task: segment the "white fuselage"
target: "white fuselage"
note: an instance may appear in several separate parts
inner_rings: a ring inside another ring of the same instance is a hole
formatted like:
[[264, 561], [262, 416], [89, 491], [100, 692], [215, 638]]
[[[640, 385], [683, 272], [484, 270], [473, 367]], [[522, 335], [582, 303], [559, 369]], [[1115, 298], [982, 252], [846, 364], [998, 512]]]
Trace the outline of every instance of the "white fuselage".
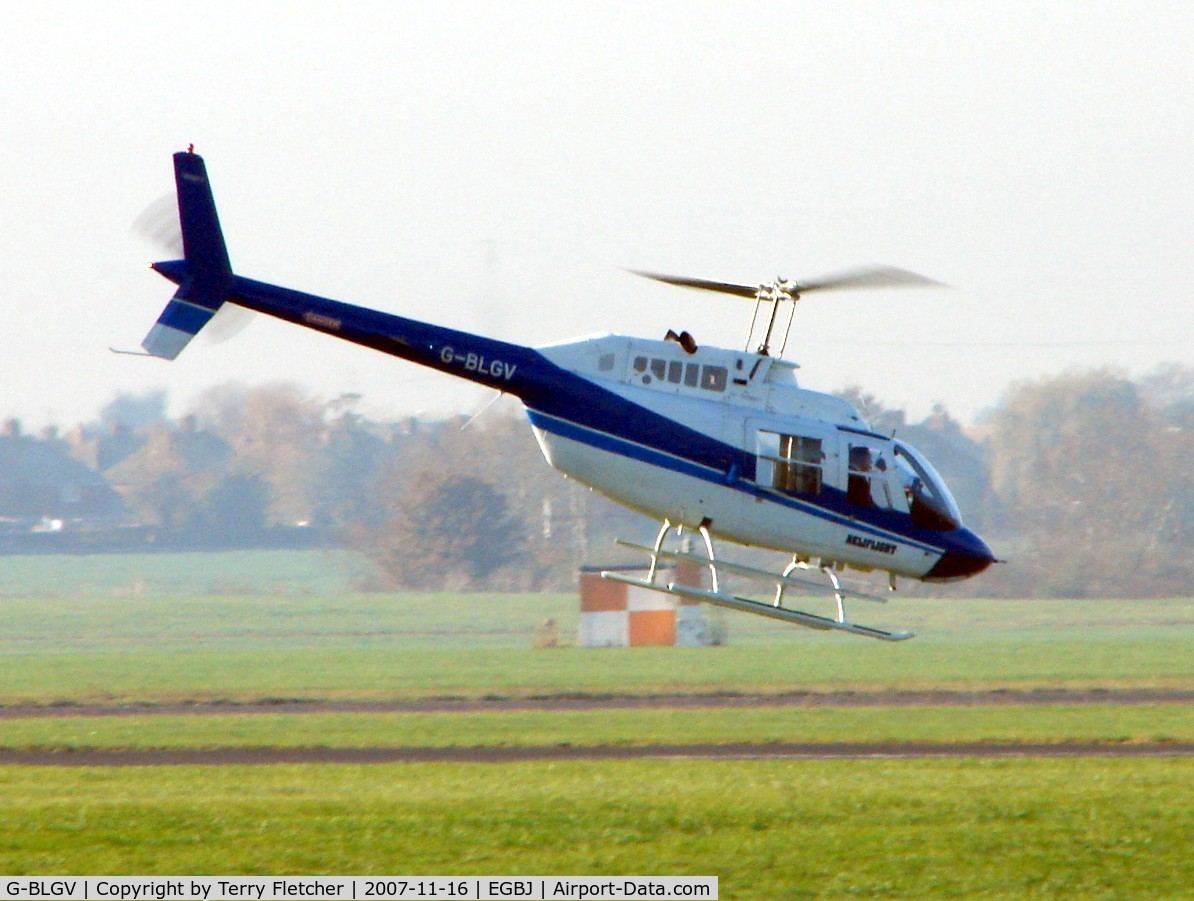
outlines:
[[[870, 432], [860, 414], [843, 399], [799, 388], [793, 364], [773, 358], [716, 348], [699, 348], [690, 355], [678, 343], [613, 336], [601, 336], [537, 349], [546, 359], [627, 401], [625, 416], [647, 410], [739, 452], [724, 459], [700, 459], [688, 452], [683, 439], [664, 447], [627, 440], [618, 422], [599, 428], [578, 426], [564, 417], [530, 412], [543, 453], [552, 466], [618, 502], [657, 518], [692, 527], [706, 524], [714, 535], [739, 543], [867, 569], [877, 568], [914, 577], [924, 576], [941, 556], [945, 548], [910, 529], [897, 528], [909, 509], [895, 472], [872, 473], [870, 487], [887, 507], [877, 513], [872, 507], [856, 510], [842, 503], [848, 482], [847, 447], [867, 446], [875, 459], [893, 459], [892, 440]], [[771, 444], [790, 436], [816, 443], [819, 459], [789, 463]], [[793, 466], [801, 466], [818, 480], [801, 491], [777, 489], [776, 468], [783, 467], [790, 477]]]

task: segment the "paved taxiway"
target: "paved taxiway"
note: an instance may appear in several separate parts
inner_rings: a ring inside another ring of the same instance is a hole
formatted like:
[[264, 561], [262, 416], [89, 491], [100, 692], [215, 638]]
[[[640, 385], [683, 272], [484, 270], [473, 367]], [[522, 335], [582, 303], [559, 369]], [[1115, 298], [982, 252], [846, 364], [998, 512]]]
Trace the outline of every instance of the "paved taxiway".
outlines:
[[[383, 747], [314, 748], [232, 747], [205, 749], [100, 749], [40, 750], [0, 749], [0, 765], [69, 766], [255, 765], [289, 763], [330, 763], [371, 764], [405, 762], [507, 763], [521, 761], [642, 759], [886, 759], [1054, 757], [1194, 757], [1194, 742], [1118, 743], [1076, 742], [1052, 743], [775, 743], [709, 743], [582, 747], [569, 745], [454, 748]], [[1194, 704], [1194, 692], [1157, 690], [1042, 690], [1031, 691], [803, 692], [772, 694], [667, 695], [638, 697], [576, 695], [535, 698], [459, 699], [371, 702], [271, 699], [253, 702], [202, 702], [166, 705], [0, 705], [0, 719], [153, 716], [249, 715], [253, 714], [451, 712], [523, 710], [678, 709], [761, 707], [890, 706], [968, 706], [1046, 704]]]

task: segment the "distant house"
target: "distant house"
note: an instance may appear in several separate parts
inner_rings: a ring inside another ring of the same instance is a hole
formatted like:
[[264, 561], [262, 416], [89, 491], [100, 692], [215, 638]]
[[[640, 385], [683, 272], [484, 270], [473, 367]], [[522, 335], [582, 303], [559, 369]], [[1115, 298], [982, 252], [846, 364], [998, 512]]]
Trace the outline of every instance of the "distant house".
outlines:
[[176, 429], [164, 423], [150, 428], [136, 450], [105, 470], [104, 475], [128, 506], [134, 519], [139, 522], [178, 527], [197, 501], [223, 474], [224, 467], [232, 455], [230, 444], [216, 434], [199, 428], [194, 417], [185, 417]]
[[124, 423], [119, 421], [109, 424], [106, 428], [78, 427], [69, 434], [72, 456], [88, 465], [93, 470], [104, 473], [138, 451], [146, 442], [145, 436], [134, 430]]
[[79, 460], [72, 458], [70, 446], [51, 429], [39, 438], [23, 434], [19, 421], [9, 419], [0, 429], [0, 521], [10, 529], [25, 529], [43, 521], [111, 520], [119, 517], [123, 509], [122, 501], [103, 476]]

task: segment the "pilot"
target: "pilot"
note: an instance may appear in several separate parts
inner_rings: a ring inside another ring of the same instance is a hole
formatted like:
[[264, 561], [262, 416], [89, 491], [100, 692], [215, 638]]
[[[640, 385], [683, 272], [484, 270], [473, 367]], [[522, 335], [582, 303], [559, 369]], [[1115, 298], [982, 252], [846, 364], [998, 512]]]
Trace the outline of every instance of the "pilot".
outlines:
[[850, 504], [857, 506], [871, 507], [875, 506], [872, 494], [869, 474], [872, 470], [870, 449], [864, 446], [852, 446], [849, 455], [849, 469], [847, 491], [847, 499]]

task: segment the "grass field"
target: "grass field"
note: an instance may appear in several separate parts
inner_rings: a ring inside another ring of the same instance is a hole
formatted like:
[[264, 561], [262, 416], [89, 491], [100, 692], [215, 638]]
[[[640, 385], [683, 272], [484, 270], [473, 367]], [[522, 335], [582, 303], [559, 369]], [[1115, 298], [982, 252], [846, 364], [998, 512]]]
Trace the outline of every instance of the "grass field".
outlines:
[[277, 747], [439, 747], [648, 745], [669, 743], [884, 742], [1097, 742], [1110, 744], [1152, 742], [1194, 742], [1194, 717], [1188, 705], [1153, 704], [1136, 706], [1062, 705], [975, 707], [849, 707], [694, 710], [690, 709], [484, 712], [454, 713], [283, 714], [45, 718], [0, 720], [0, 747], [17, 749]]
[[0, 596], [45, 598], [80, 597], [94, 598], [147, 596], [160, 597], [188, 594], [250, 594], [301, 595], [340, 593], [351, 589], [367, 572], [366, 564], [354, 554], [330, 550], [326, 551], [235, 551], [215, 553], [184, 553], [0, 556]]
[[1190, 601], [1007, 602], [907, 599], [866, 611], [918, 629], [917, 639], [893, 645], [848, 636], [814, 633], [740, 614], [727, 617], [728, 647], [533, 650], [534, 630], [548, 617], [556, 619], [565, 638], [573, 634], [577, 615], [574, 595], [320, 594], [10, 597], [0, 599], [0, 703], [139, 700], [465, 696], [745, 691], [777, 692], [795, 689], [1115, 687], [1194, 688], [1194, 611]]
[[[567, 638], [577, 624], [574, 595], [360, 594], [353, 562], [336, 554], [272, 554], [0, 559], [0, 705], [146, 704], [143, 716], [0, 719], [0, 747], [14, 748], [592, 744], [809, 741], [1154, 742], [1194, 740], [1194, 708], [1185, 704], [671, 709], [433, 713], [154, 715], [153, 704], [217, 700], [352, 699], [921, 689], [972, 690], [1194, 688], [1194, 604], [1189, 601], [1002, 602], [905, 599], [860, 609], [868, 622], [913, 628], [919, 637], [897, 645], [815, 633], [727, 614], [728, 646], [696, 649], [532, 649], [534, 630], [551, 616]], [[0, 872], [13, 874], [184, 873], [696, 874], [720, 876], [722, 898], [835, 896], [1194, 897], [1194, 761], [1187, 759], [578, 761], [534, 763], [103, 768], [0, 767]]]
[[0, 869], [7, 873], [358, 873], [718, 875], [724, 899], [775, 899], [816, 895], [1177, 898], [1190, 896], [1194, 761], [879, 761], [583, 762], [504, 765], [419, 765], [362, 767], [156, 768], [137, 770], [0, 770], [6, 815], [0, 823]]

